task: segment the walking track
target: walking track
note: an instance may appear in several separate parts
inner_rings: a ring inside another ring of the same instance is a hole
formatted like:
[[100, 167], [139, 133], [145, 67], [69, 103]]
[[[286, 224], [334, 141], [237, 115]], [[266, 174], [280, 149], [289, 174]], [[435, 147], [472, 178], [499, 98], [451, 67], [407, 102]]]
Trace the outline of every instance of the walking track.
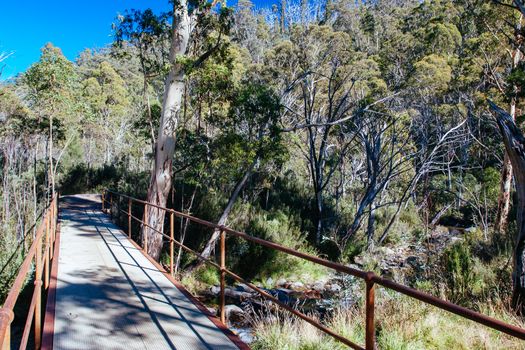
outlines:
[[127, 236], [112, 223], [107, 215], [100, 211], [100, 203], [92, 196], [63, 196], [60, 212], [61, 227], [58, 269], [55, 273], [55, 303], [51, 318], [50, 327], [46, 316], [44, 343], [49, 348], [64, 350], [97, 349], [196, 349], [248, 349], [234, 335], [207, 313], [205, 309], [193, 300], [185, 290], [147, 258], [138, 247], [129, 240]]

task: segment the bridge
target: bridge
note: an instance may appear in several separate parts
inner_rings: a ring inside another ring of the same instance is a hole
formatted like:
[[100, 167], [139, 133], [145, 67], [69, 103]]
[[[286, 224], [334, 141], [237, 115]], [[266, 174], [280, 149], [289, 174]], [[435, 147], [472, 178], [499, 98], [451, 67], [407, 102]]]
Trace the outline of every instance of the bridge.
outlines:
[[[225, 324], [225, 276], [246, 284], [262, 297], [309, 323], [353, 349], [375, 349], [374, 291], [377, 285], [393, 290], [515, 337], [525, 340], [525, 330], [437, 298], [376, 275], [299, 252], [275, 243], [256, 238], [244, 233], [112, 191], [107, 191], [102, 196], [96, 195], [55, 196], [39, 218], [35, 236], [0, 312], [0, 350], [8, 350], [12, 348], [61, 349], [250, 349]], [[366, 338], [364, 347], [336, 333], [311, 316], [301, 313], [228, 269], [225, 260], [225, 235], [230, 235], [313, 262], [356, 277], [365, 281]], [[171, 221], [176, 216], [220, 231], [220, 263], [200, 257], [219, 270], [221, 275], [219, 317], [213, 314], [187, 291], [173, 276], [173, 253], [175, 245], [199, 257], [198, 253], [174, 239], [172, 223], [169, 234], [161, 233], [170, 245], [170, 272], [166, 270], [146, 254], [144, 249], [131, 239], [131, 225], [132, 219], [145, 226], [144, 221], [133, 215], [132, 205], [153, 206], [166, 211]], [[127, 232], [120, 229], [111, 219], [113, 212], [128, 218]], [[33, 283], [30, 301], [21, 300], [20, 293]], [[22, 315], [16, 301], [20, 304], [30, 304]]]

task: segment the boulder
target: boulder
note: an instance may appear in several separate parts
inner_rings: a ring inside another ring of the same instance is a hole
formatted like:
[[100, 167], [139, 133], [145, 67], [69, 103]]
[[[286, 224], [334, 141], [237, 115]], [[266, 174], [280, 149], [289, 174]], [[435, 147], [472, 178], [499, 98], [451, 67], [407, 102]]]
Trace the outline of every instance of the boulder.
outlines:
[[218, 286], [212, 286], [210, 289], [210, 293], [215, 296], [219, 295], [220, 293], [220, 287]]
[[281, 278], [276, 281], [276, 286], [278, 287], [282, 287], [286, 285], [287, 284], [287, 280], [283, 278]]
[[325, 283], [320, 281], [318, 281], [312, 285], [312, 289], [316, 291], [321, 293], [324, 292], [325, 288]]
[[291, 283], [291, 284], [289, 288], [296, 291], [301, 291], [305, 289], [305, 287], [303, 283], [298, 281]]
[[334, 293], [337, 293], [341, 291], [342, 287], [339, 285], [335, 283], [331, 284], [326, 288], [331, 292]]
[[245, 323], [246, 317], [244, 310], [239, 307], [235, 305], [225, 305], [225, 313], [226, 319], [229, 324], [236, 325], [242, 325]]

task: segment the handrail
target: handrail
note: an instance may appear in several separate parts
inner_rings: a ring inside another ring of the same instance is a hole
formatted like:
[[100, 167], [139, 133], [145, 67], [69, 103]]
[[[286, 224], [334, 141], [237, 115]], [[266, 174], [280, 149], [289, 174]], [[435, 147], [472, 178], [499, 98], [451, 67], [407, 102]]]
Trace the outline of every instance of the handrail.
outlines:
[[[153, 230], [169, 240], [170, 244], [170, 273], [173, 274], [173, 243], [198, 257], [197, 258], [214, 267], [220, 271], [220, 320], [225, 323], [225, 276], [228, 275], [239, 282], [244, 283], [264, 298], [268, 299], [343, 343], [354, 349], [375, 349], [375, 343], [374, 300], [375, 284], [379, 285], [428, 304], [520, 339], [525, 340], [525, 329], [507, 323], [438, 298], [431, 295], [381, 277], [372, 272], [368, 272], [350, 267], [311, 255], [303, 253], [275, 243], [251, 236], [243, 232], [237, 231], [225, 226], [206, 221], [178, 211], [160, 206], [110, 190], [105, 190], [102, 195], [102, 210], [105, 211], [107, 201], [110, 205], [109, 210], [110, 216], [113, 205], [113, 195], [128, 199], [128, 210], [124, 211], [117, 206], [117, 211], [128, 215], [128, 234], [131, 239], [131, 219], [135, 220]], [[358, 345], [329, 329], [312, 318], [290, 307], [260, 288], [245, 280], [226, 268], [225, 253], [226, 233], [272, 249], [277, 250], [364, 280], [366, 285], [365, 310], [365, 348]], [[186, 219], [191, 221], [220, 231], [220, 264], [205, 258], [195, 251], [174, 239], [174, 233], [173, 216]], [[157, 230], [142, 220], [131, 214], [131, 207], [133, 202], [142, 204], [146, 207], [151, 206], [164, 211], [170, 214], [170, 236]], [[147, 239], [144, 248], [144, 253], [147, 254]], [[109, 194], [109, 201], [105, 198]]]
[[[35, 237], [25, 257], [23, 262], [0, 311], [0, 350], [9, 350], [11, 345], [11, 324], [14, 318], [14, 314], [13, 310], [26, 280], [31, 274], [31, 266], [35, 264], [34, 288], [20, 346], [20, 349], [26, 349], [31, 328], [34, 324], [34, 339], [35, 349], [39, 349], [41, 344], [42, 328], [43, 321], [41, 313], [42, 305], [42, 295], [48, 289], [50, 280], [50, 262], [54, 257], [54, 250], [57, 228], [58, 206], [58, 193], [44, 210], [43, 218], [37, 229]], [[44, 288], [42, 291], [42, 284]]]

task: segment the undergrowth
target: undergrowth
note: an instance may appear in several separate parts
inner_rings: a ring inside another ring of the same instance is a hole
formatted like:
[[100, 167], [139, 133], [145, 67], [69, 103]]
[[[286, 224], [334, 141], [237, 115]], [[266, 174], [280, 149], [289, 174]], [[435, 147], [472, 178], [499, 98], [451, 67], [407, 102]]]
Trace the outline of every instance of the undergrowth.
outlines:
[[[523, 349], [522, 341], [468, 320], [451, 314], [411, 298], [379, 289], [376, 298], [376, 339], [378, 348], [386, 350], [414, 349]], [[282, 314], [278, 316], [255, 320], [256, 339], [250, 346], [257, 350], [284, 349], [288, 350], [333, 349], [348, 349], [345, 345], [318, 330], [313, 326], [288, 314]], [[361, 302], [349, 310], [338, 310], [324, 323], [334, 331], [355, 343], [364, 346], [364, 327], [365, 313]], [[489, 315], [521, 327], [525, 324], [499, 304], [494, 304], [483, 310]]]

